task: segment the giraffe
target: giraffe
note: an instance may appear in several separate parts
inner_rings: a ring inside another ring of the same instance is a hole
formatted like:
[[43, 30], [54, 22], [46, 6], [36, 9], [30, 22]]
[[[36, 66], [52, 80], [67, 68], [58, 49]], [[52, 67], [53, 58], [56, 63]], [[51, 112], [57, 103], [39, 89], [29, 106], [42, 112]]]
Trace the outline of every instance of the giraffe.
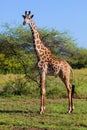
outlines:
[[28, 24], [30, 27], [32, 34], [34, 47], [37, 57], [38, 64], [38, 68], [40, 76], [40, 80], [41, 96], [41, 101], [40, 110], [40, 114], [43, 114], [45, 110], [46, 106], [45, 103], [46, 105], [46, 94], [45, 85], [46, 75], [52, 75], [56, 77], [59, 76], [61, 80], [62, 80], [66, 87], [68, 93], [68, 97], [69, 103], [68, 113], [71, 113], [72, 112], [74, 108], [73, 99], [74, 87], [75, 87], [74, 83], [71, 87], [70, 80], [70, 75], [71, 71], [73, 76], [73, 70], [69, 64], [66, 60], [57, 58], [52, 54], [50, 49], [46, 47], [42, 41], [41, 37], [38, 31], [37, 27], [32, 19], [34, 15], [33, 14], [32, 16], [30, 11], [25, 11], [25, 15], [22, 15], [24, 19], [23, 24], [24, 25]]

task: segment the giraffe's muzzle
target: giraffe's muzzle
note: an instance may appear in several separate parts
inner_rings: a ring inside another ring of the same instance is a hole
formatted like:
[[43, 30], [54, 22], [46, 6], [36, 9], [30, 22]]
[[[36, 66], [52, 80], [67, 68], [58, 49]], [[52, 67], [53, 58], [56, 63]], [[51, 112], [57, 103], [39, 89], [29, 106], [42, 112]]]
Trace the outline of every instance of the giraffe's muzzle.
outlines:
[[27, 23], [24, 21], [23, 24], [24, 25]]

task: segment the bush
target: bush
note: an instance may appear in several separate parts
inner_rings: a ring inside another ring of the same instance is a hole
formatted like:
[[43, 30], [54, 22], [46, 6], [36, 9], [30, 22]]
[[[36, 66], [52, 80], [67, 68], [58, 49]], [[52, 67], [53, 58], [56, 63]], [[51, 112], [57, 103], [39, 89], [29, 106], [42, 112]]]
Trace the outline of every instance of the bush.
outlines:
[[[4, 86], [3, 88], [3, 92], [1, 92], [5, 95], [11, 95], [12, 94], [16, 95], [20, 95], [28, 92], [27, 91], [25, 88], [26, 88], [26, 82], [25, 81], [20, 79], [16, 79], [15, 81], [11, 81]], [[24, 90], [25, 90], [25, 91], [24, 92]]]
[[32, 81], [28, 82], [25, 78], [18, 78], [16, 79], [14, 80], [16, 81], [10, 81], [7, 83], [6, 84], [3, 88], [3, 92], [2, 90], [1, 95], [5, 96], [18, 95], [18, 96], [25, 95], [31, 97], [36, 97], [40, 96], [40, 92], [39, 87], [35, 85]]

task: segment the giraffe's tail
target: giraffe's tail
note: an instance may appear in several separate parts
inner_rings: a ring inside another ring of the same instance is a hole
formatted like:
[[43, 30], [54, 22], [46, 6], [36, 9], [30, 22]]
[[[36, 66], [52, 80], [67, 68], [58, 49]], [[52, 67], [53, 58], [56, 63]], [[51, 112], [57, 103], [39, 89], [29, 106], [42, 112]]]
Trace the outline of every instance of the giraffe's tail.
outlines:
[[73, 97], [75, 92], [75, 88], [74, 77], [74, 73], [72, 68], [71, 67], [72, 77], [72, 95]]
[[72, 84], [72, 96], [74, 96], [75, 90], [75, 86], [76, 85]]

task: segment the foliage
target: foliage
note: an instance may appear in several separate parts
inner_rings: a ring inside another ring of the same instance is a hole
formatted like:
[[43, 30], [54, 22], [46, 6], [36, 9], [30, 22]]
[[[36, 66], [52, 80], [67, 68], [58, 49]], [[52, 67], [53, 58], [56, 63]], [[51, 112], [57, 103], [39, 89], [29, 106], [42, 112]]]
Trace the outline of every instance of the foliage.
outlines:
[[[12, 28], [7, 24], [5, 26], [5, 32], [1, 33], [0, 36], [0, 72], [3, 73], [25, 73], [28, 78], [30, 79], [30, 78], [37, 82], [38, 82], [36, 78], [38, 74], [36, 66], [37, 61], [36, 58], [33, 47], [32, 38], [30, 30], [25, 29], [21, 26]], [[43, 42], [50, 48], [56, 57], [60, 57], [65, 58], [75, 69], [75, 67], [80, 68], [87, 67], [87, 51], [86, 49], [78, 48], [75, 43], [72, 39], [66, 32], [62, 33], [57, 31], [53, 29], [52, 30], [48, 30], [43, 28], [39, 30], [42, 37]]]
[[[31, 81], [28, 77], [28, 79], [25, 78], [25, 75], [21, 74], [22, 75], [17, 75], [13, 74], [15, 75], [9, 74], [10, 75], [6, 74], [8, 75], [0, 75], [0, 95], [6, 96], [9, 97], [7, 96], [17, 95], [21, 96], [22, 95], [26, 95], [26, 96], [34, 98], [35, 97], [40, 98], [40, 89], [39, 84], [38, 84], [32, 80]], [[66, 98], [68, 97], [66, 88], [62, 81], [58, 78], [56, 78], [52, 76], [47, 76], [46, 81], [46, 97], [49, 98]], [[87, 97], [87, 69], [79, 69], [77, 70], [78, 69], [74, 70], [75, 89], [75, 93], [74, 96], [75, 98], [86, 99]], [[71, 80], [72, 82], [72, 77]]]
[[[33, 46], [33, 42], [31, 32], [29, 29], [25, 28], [22, 27], [24, 26], [10, 27], [10, 25], [5, 23], [3, 31], [0, 35], [0, 73], [25, 73], [26, 70], [26, 73], [30, 73], [34, 75], [36, 73], [37, 76], [36, 68], [35, 70], [37, 61]], [[74, 40], [69, 36], [67, 32], [60, 32], [54, 29], [48, 30], [50, 29], [43, 28], [41, 29], [39, 29], [40, 35], [41, 33], [42, 40], [46, 46], [50, 48], [52, 52], [57, 57], [66, 59], [74, 68], [80, 68], [87, 67], [87, 50], [82, 48], [78, 48]], [[30, 72], [33, 70], [34, 74]]]
[[26, 93], [27, 96], [27, 93], [30, 93], [26, 91], [28, 91], [28, 87], [26, 90], [26, 82], [22, 79], [16, 79], [15, 81], [11, 81], [4, 86], [3, 90], [3, 94], [6, 95], [21, 95]]
[[[15, 78], [11, 79], [4, 84], [3, 82], [2, 86], [3, 86], [1, 91], [0, 94], [2, 96], [8, 96], [6, 97], [14, 95], [16, 96], [17, 95], [22, 96], [20, 95], [25, 95], [31, 97], [39, 97], [40, 95], [40, 90], [38, 86], [36, 86], [38, 85], [34, 83], [36, 82], [32, 82], [28, 80], [28, 82], [24, 75], [19, 75], [17, 76], [18, 75], [14, 76], [14, 77]], [[9, 79], [8, 78], [7, 76], [11, 77], [9, 75], [5, 76], [5, 78]], [[36, 93], [33, 93], [33, 91], [36, 91]]]

